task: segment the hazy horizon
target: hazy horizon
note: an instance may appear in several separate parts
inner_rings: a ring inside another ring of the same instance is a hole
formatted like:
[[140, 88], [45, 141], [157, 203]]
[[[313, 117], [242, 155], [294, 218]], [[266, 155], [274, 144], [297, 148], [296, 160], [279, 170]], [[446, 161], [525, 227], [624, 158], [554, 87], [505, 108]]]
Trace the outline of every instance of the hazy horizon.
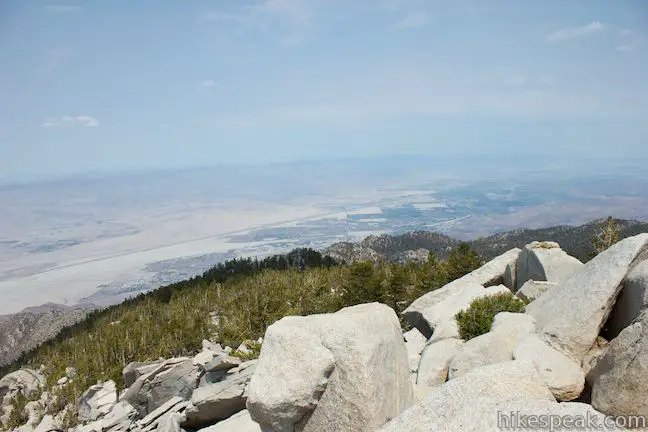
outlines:
[[33, 184], [42, 184], [75, 181], [82, 179], [98, 179], [125, 176], [155, 175], [159, 174], [179, 172], [252, 169], [271, 170], [283, 167], [316, 166], [332, 166], [338, 164], [352, 169], [357, 164], [376, 164], [381, 167], [415, 163], [419, 164], [432, 163], [440, 163], [433, 168], [441, 168], [449, 172], [464, 172], [477, 175], [472, 168], [492, 169], [498, 162], [504, 166], [513, 162], [516, 169], [521, 170], [529, 168], [547, 168], [547, 164], [578, 169], [582, 167], [589, 170], [602, 169], [615, 169], [618, 164], [634, 168], [640, 168], [648, 162], [648, 155], [629, 158], [621, 155], [611, 157], [583, 155], [566, 158], [548, 154], [517, 155], [513, 154], [501, 155], [489, 155], [471, 154], [461, 155], [391, 154], [379, 156], [330, 157], [326, 158], [268, 162], [236, 162], [153, 168], [135, 168], [119, 170], [92, 170], [35, 176], [4, 178], [0, 172], [0, 187], [14, 187]]

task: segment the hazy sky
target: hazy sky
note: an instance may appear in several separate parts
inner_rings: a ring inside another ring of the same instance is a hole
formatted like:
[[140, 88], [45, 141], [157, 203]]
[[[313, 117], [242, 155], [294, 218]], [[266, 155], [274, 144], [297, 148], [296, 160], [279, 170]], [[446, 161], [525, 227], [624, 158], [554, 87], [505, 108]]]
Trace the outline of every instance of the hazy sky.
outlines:
[[226, 162], [265, 162], [351, 156], [397, 154], [555, 154], [556, 158], [574, 155], [648, 157], [648, 3], [643, 0], [528, 0], [437, 0], [216, 0], [212, 1], [130, 0], [43, 1], [3, 0], [0, 9], [0, 179], [101, 170], [204, 165]]

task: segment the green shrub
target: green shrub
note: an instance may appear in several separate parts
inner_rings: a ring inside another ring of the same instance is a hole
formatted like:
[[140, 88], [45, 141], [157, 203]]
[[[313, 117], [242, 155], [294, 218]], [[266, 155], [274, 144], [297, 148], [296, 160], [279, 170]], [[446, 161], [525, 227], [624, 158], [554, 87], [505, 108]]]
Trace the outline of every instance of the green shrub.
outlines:
[[12, 399], [11, 404], [12, 406], [12, 410], [9, 416], [6, 426], [7, 430], [11, 430], [19, 427], [26, 423], [28, 419], [28, 416], [25, 407], [27, 403], [39, 399], [33, 394], [28, 398], [24, 396], [20, 391]]
[[459, 329], [460, 337], [466, 341], [490, 331], [493, 320], [496, 314], [500, 312], [512, 312], [519, 313], [524, 311], [526, 303], [509, 293], [501, 293], [476, 299], [472, 301], [468, 309], [458, 312], [455, 316]]
[[248, 340], [244, 342], [250, 352], [245, 353], [237, 351], [232, 352], [232, 357], [237, 357], [244, 361], [253, 360], [259, 358], [262, 344], [257, 341], [252, 341]]

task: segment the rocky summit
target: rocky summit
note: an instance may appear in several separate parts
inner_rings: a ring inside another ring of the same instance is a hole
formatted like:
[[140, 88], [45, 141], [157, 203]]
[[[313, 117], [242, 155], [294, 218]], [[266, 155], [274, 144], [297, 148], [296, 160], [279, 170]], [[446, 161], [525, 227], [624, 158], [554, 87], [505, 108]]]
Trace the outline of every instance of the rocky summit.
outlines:
[[[55, 382], [46, 379], [39, 370], [24, 368], [0, 378], [1, 422], [6, 426], [19, 409], [25, 423], [12, 429], [21, 432], [47, 432], [63, 428], [68, 412], [76, 411], [77, 423], [69, 432], [170, 432], [193, 431], [220, 432], [365, 432], [494, 431], [524, 428], [526, 417], [553, 420], [533, 430], [624, 430], [648, 426], [642, 420], [648, 418], [648, 300], [648, 234], [639, 234], [620, 241], [584, 264], [553, 242], [532, 242], [522, 248], [512, 248], [464, 276], [419, 297], [399, 316], [390, 306], [377, 302], [358, 304], [330, 313], [284, 317], [268, 326], [257, 359], [245, 343], [235, 350], [204, 339], [200, 353], [185, 357], [164, 358], [125, 365], [122, 378], [125, 388], [121, 391], [112, 380], [96, 383], [78, 398], [78, 407], [62, 406], [55, 396], [76, 378], [73, 365]], [[469, 333], [471, 321], [459, 320], [460, 315], [478, 310], [473, 321], [488, 318], [485, 327]], [[499, 310], [492, 306], [496, 300], [520, 306], [519, 311]]]

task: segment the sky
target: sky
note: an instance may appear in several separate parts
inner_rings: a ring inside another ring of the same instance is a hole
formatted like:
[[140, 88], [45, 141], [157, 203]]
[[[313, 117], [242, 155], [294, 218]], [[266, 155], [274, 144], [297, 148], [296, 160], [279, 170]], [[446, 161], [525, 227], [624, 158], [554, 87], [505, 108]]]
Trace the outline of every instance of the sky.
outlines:
[[648, 157], [648, 3], [642, 0], [554, 0], [532, 1], [506, 0], [216, 0], [212, 1], [128, 0], [45, 1], [2, 0], [0, 10], [0, 180], [22, 180], [78, 173], [248, 163], [264, 163], [366, 156], [409, 155], [495, 156], [616, 157], [633, 158]]

